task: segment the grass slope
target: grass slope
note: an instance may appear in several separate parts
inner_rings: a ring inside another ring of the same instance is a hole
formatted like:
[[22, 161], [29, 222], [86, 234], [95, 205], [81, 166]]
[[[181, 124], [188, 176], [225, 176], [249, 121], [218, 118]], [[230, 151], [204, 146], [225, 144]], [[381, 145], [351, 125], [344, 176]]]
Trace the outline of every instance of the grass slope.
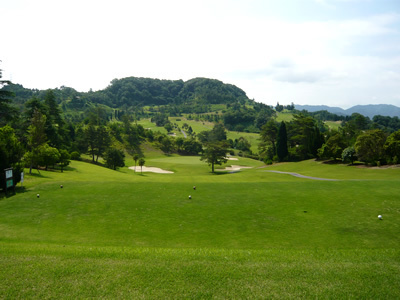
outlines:
[[[364, 169], [339, 165], [328, 165], [310, 161], [264, 166], [260, 162], [242, 158], [227, 163], [254, 167], [232, 174], [210, 174], [210, 168], [197, 157], [187, 157], [155, 155], [146, 159], [146, 165], [173, 170], [174, 174], [135, 173], [125, 168], [120, 171], [114, 171], [82, 162], [73, 162], [66, 172], [44, 172], [25, 176], [24, 189], [15, 196], [0, 199], [0, 298], [82, 298], [91, 297], [116, 298], [293, 298], [298, 297], [341, 298], [399, 298], [400, 258], [399, 244], [400, 222], [400, 169]], [[295, 172], [310, 176], [337, 179], [341, 181], [318, 181], [268, 172], [270, 170]], [[385, 216], [383, 222], [377, 219], [378, 214]]]

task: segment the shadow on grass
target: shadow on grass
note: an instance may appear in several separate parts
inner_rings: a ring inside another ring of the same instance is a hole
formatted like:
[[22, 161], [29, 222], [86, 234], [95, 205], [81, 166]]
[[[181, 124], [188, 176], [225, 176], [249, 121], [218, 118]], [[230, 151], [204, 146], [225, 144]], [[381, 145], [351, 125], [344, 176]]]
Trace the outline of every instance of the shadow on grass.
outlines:
[[31, 172], [33, 173], [28, 173], [26, 174], [32, 177], [44, 178], [48, 178], [48, 176], [46, 176], [41, 173], [37, 173]]
[[15, 194], [14, 191], [12, 190], [7, 191], [7, 195], [3, 189], [0, 193], [0, 201], [4, 199], [11, 198], [11, 197], [16, 195], [16, 194], [25, 193], [29, 191], [23, 186], [17, 186], [15, 189]]
[[215, 171], [214, 173], [210, 172], [211, 175], [217, 175], [215, 176], [225, 175], [229, 175], [237, 173], [239, 173], [239, 171]]

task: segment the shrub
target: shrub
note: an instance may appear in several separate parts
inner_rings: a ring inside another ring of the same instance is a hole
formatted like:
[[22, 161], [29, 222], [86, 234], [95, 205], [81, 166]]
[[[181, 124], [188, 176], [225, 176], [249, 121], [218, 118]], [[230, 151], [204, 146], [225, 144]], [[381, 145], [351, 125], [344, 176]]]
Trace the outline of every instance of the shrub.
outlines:
[[76, 151], [72, 152], [70, 155], [72, 160], [81, 160], [80, 155], [80, 153]]
[[272, 163], [273, 163], [271, 159], [267, 159], [263, 162], [267, 165], [272, 165]]

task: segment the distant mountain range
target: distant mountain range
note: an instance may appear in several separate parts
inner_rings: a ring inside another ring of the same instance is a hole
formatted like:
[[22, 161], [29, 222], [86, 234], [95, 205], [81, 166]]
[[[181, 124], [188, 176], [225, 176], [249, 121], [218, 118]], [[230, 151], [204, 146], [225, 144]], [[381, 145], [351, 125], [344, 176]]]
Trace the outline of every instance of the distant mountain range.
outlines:
[[376, 105], [357, 105], [345, 110], [339, 107], [332, 107], [324, 105], [295, 105], [295, 110], [306, 110], [310, 112], [325, 110], [332, 113], [339, 115], [350, 115], [354, 113], [358, 113], [368, 117], [371, 119], [376, 115], [395, 117], [395, 116], [400, 117], [400, 107], [392, 105], [382, 104]]

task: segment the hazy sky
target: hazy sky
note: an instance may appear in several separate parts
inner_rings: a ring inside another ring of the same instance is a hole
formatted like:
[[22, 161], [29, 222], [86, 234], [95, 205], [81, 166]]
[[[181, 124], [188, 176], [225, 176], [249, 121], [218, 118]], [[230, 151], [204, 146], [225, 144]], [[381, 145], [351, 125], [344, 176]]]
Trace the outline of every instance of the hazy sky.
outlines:
[[112, 79], [130, 76], [186, 80], [196, 77], [213, 78], [236, 85], [245, 91], [250, 98], [269, 104], [321, 104], [346, 108], [359, 104], [392, 104], [400, 106], [400, 0], [172, 0], [34, 0], [0, 0], [0, 67], [3, 71], [3, 79], [9, 79], [28, 88], [44, 89], [65, 86], [73, 87], [79, 91], [98, 90], [107, 87]]

